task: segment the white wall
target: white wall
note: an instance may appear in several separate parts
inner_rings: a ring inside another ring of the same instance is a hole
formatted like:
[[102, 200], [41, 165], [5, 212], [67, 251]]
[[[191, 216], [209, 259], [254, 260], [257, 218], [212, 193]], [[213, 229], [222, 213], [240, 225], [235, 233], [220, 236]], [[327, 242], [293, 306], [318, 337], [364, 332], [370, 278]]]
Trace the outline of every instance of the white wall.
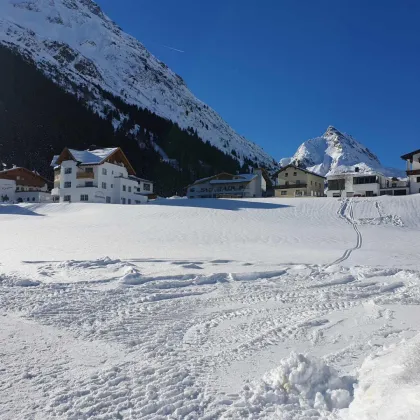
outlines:
[[45, 202], [50, 202], [52, 201], [52, 197], [50, 193], [49, 192], [37, 191], [26, 191], [22, 192], [16, 192], [15, 197], [15, 201], [18, 202], [38, 202], [36, 203]]
[[365, 195], [367, 191], [372, 191], [374, 195], [380, 195], [380, 183], [362, 184], [354, 184], [353, 181], [354, 178], [362, 176], [375, 176], [373, 175], [367, 175], [369, 174], [363, 175], [355, 176], [351, 174], [341, 174], [343, 175], [329, 176], [327, 177], [329, 181], [332, 180], [345, 179], [345, 185], [344, 190], [340, 191], [341, 190], [327, 190], [327, 197], [332, 197], [337, 194], [341, 192], [341, 197], [346, 197], [347, 193], [351, 193], [355, 195]]
[[2, 197], [6, 198], [7, 197], [9, 202], [10, 201], [15, 201], [16, 182], [13, 180], [4, 179], [0, 179], [0, 202], [2, 202]]
[[[60, 188], [54, 188], [51, 195], [59, 196], [59, 201], [63, 203], [65, 196], [71, 196], [71, 202], [81, 202], [82, 195], [88, 197], [88, 202], [101, 203], [124, 204], [142, 204], [148, 201], [147, 195], [138, 194], [138, 188], [142, 189], [141, 183], [135, 180], [128, 178], [127, 168], [106, 162], [102, 165], [82, 166], [78, 167], [76, 162], [72, 161], [65, 161], [61, 163], [60, 178]], [[77, 178], [77, 173], [85, 172], [86, 168], [93, 168], [93, 178]], [[66, 182], [70, 182], [72, 187], [68, 188], [64, 187]], [[65, 172], [67, 168], [71, 168], [71, 174], [66, 174]], [[153, 191], [153, 184], [150, 182], [150, 190]], [[93, 183], [93, 186], [86, 186], [87, 183]]]

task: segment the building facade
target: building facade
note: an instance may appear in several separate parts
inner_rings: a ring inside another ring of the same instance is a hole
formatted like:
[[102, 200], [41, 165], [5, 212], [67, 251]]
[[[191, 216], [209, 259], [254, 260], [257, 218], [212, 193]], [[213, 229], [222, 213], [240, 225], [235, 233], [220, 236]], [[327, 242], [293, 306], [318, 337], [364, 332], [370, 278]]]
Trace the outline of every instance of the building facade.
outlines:
[[258, 169], [251, 174], [242, 174], [234, 175], [227, 173], [221, 173], [207, 178], [199, 179], [189, 186], [187, 190], [187, 197], [192, 199], [193, 198], [254, 198], [266, 196], [267, 186], [267, 182], [263, 174], [263, 171]]
[[66, 148], [59, 156], [55, 156], [52, 163], [54, 167], [54, 187], [52, 194], [54, 201], [65, 202], [83, 202], [117, 204], [123, 204], [130, 205], [147, 203], [149, 195], [153, 195], [153, 182], [136, 177], [135, 172], [125, 155], [120, 148], [112, 148], [81, 151]]
[[48, 202], [52, 200], [49, 190], [49, 181], [36, 172], [22, 167], [14, 167], [0, 172], [0, 201], [7, 202], [5, 201], [22, 203], [23, 202]]
[[275, 175], [275, 196], [278, 197], [288, 198], [295, 197], [324, 197], [324, 185], [325, 179], [324, 177], [294, 165], [287, 165], [279, 170]]
[[410, 192], [406, 181], [393, 178], [389, 178], [377, 172], [363, 173], [358, 172], [351, 172], [327, 176], [327, 197], [373, 197], [383, 195], [406, 195]]
[[401, 156], [402, 159], [406, 161], [406, 171], [409, 181], [409, 193], [412, 194], [420, 193], [420, 149], [415, 151]]

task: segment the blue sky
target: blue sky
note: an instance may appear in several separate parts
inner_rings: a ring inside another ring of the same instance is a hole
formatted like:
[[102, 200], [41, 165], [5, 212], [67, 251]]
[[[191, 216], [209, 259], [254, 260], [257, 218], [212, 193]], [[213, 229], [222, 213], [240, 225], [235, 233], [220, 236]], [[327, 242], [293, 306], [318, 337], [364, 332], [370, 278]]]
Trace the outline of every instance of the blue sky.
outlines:
[[[122, 0], [96, 0], [103, 10], [127, 32], [139, 39], [153, 54], [182, 76], [195, 95], [218, 111], [234, 129], [260, 145], [277, 159], [292, 155], [304, 140], [323, 134], [329, 124], [352, 135], [378, 155], [384, 165], [404, 168], [400, 155], [420, 147], [420, 1], [414, 0], [258, 0]], [[168, 46], [184, 51], [183, 53], [164, 47]]]

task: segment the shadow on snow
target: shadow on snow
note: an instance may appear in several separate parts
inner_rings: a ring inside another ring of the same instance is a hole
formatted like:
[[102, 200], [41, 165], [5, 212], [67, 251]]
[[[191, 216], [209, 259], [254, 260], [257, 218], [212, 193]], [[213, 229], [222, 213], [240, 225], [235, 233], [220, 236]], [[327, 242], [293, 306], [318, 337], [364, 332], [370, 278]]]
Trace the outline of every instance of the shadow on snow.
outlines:
[[242, 199], [212, 199], [162, 199], [151, 202], [149, 205], [171, 206], [175, 207], [206, 208], [221, 210], [237, 211], [243, 209], [278, 209], [288, 207], [288, 205], [271, 203], [267, 202]]
[[44, 216], [41, 214], [37, 213], [31, 209], [36, 206], [34, 206], [26, 207], [18, 205], [10, 204], [1, 204], [0, 207], [0, 215], [8, 215], [29, 216]]

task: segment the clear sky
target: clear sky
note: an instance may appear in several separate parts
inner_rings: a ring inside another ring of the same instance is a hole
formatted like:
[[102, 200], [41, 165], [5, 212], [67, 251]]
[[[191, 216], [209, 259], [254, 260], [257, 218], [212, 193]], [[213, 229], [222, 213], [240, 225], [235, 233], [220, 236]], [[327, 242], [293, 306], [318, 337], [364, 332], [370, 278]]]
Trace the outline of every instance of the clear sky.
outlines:
[[[420, 147], [420, 0], [198, 0], [96, 0], [103, 10], [127, 32], [136, 37], [155, 55], [181, 76], [196, 96], [214, 108], [237, 131], [260, 145], [277, 159], [292, 155], [303, 141], [322, 134], [329, 124], [350, 134], [377, 154], [384, 165], [404, 168], [404, 163], [398, 156]], [[166, 47], [185, 51], [179, 52]]]

